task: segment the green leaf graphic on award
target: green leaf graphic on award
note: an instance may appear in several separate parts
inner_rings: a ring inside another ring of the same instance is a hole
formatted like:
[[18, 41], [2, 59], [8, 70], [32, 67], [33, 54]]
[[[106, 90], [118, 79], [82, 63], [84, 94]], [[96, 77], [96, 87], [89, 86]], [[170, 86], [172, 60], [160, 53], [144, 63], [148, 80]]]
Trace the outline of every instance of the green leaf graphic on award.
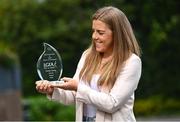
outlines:
[[37, 71], [39, 76], [41, 80], [46, 80], [51, 81], [51, 82], [56, 84], [61, 83], [64, 81], [60, 81], [61, 76], [63, 71], [63, 67], [62, 62], [60, 55], [55, 48], [50, 45], [46, 43], [44, 43], [44, 51], [39, 58], [37, 64]]

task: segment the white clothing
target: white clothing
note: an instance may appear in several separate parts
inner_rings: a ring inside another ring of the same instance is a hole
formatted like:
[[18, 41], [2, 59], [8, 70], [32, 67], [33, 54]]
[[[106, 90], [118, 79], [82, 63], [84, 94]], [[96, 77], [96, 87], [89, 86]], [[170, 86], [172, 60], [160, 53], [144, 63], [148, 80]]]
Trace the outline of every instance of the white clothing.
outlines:
[[[126, 62], [126, 63], [121, 72], [120, 72], [114, 85], [110, 91], [102, 88], [101, 87], [100, 92], [97, 91], [92, 89], [86, 85], [82, 84], [79, 84], [78, 87], [77, 92], [59, 89], [59, 88], [54, 89], [53, 96], [52, 94], [51, 100], [58, 101], [62, 103], [67, 105], [70, 104], [76, 104], [76, 121], [82, 121], [83, 111], [83, 103], [87, 104], [91, 104], [96, 107], [97, 110], [96, 115], [96, 120], [97, 122], [110, 121], [128, 122], [136, 121], [134, 115], [133, 111], [134, 99], [134, 93], [138, 85], [139, 80], [141, 75], [141, 60], [137, 55], [133, 54], [132, 54]], [[83, 54], [78, 64], [78, 66], [75, 74], [73, 78], [79, 81], [80, 83], [79, 75], [80, 71], [83, 66], [86, 55], [87, 54]]]
[[[84, 104], [83, 107], [83, 116], [90, 117], [95, 117], [96, 115], [96, 111], [97, 111], [96, 107], [91, 104]], [[93, 90], [99, 91], [99, 89], [97, 85], [97, 82], [100, 76], [101, 75], [93, 75], [90, 86], [91, 89], [95, 89]], [[84, 82], [81, 83], [84, 84]]]

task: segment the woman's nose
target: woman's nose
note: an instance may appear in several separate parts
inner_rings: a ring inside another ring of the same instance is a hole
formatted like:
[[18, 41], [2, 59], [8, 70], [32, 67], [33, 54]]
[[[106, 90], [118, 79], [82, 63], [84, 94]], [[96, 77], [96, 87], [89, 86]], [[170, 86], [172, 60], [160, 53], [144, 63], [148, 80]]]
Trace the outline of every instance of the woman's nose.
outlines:
[[97, 33], [95, 32], [93, 32], [92, 37], [93, 41], [94, 40], [98, 39]]

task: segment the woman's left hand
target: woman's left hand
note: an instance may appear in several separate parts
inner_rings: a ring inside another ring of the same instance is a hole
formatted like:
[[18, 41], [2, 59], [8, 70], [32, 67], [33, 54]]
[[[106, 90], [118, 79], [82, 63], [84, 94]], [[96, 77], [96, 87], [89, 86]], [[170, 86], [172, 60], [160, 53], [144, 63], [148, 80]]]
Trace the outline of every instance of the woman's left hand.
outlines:
[[66, 90], [72, 90], [77, 91], [78, 83], [75, 79], [70, 78], [66, 77], [62, 78], [62, 79], [64, 82], [65, 83], [55, 84], [51, 86], [56, 87]]

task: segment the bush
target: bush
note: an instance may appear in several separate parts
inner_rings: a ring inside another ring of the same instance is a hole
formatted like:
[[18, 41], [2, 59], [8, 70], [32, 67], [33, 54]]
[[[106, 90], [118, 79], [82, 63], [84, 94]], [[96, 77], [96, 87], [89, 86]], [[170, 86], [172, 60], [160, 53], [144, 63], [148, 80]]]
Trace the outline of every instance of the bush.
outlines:
[[[56, 102], [50, 101], [44, 96], [39, 96], [35, 97], [31, 97], [24, 100], [29, 104], [28, 112], [29, 116], [28, 115], [28, 120], [32, 121], [36, 120], [37, 121], [74, 121], [75, 119], [75, 108], [72, 104], [72, 106], [66, 106]], [[180, 115], [180, 104], [179, 100], [175, 99], [165, 99], [159, 96], [155, 96], [147, 99], [138, 99], [135, 101], [134, 112], [135, 110], [135, 115], [140, 117], [141, 116], [165, 116], [176, 115]]]
[[134, 109], [136, 117], [137, 116], [164, 116], [169, 115], [167, 116], [172, 115], [179, 115], [180, 113], [180, 103], [178, 99], [174, 99], [168, 98], [170, 99], [165, 99], [159, 96], [153, 96], [155, 97], [151, 97], [147, 99], [142, 99], [136, 100]]
[[69, 121], [74, 121], [75, 119], [75, 110], [74, 106], [66, 106], [56, 102], [50, 101], [45, 97], [31, 97], [24, 100], [29, 104], [28, 112], [29, 116], [28, 120], [32, 121], [36, 120], [37, 121]]

